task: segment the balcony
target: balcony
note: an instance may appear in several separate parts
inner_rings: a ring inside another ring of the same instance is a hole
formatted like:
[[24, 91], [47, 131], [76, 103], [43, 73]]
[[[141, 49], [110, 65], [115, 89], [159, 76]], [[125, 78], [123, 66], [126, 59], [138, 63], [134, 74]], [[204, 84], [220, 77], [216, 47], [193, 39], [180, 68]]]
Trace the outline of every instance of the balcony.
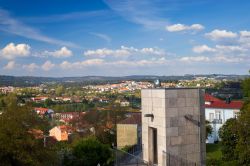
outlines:
[[213, 119], [211, 123], [216, 124], [222, 124], [222, 119], [214, 119], [214, 121]]

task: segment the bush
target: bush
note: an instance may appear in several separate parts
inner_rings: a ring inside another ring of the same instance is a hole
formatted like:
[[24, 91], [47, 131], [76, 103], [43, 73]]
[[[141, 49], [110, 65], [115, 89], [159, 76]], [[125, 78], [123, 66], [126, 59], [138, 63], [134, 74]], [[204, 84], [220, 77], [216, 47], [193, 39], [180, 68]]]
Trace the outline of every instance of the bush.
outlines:
[[67, 163], [69, 164], [67, 165], [82, 166], [95, 166], [99, 164], [103, 166], [107, 166], [111, 164], [112, 156], [112, 152], [108, 145], [105, 145], [99, 142], [96, 138], [92, 137], [90, 137], [88, 138], [82, 139], [75, 143], [75, 145], [73, 145], [72, 152], [72, 156], [67, 158], [68, 159]]

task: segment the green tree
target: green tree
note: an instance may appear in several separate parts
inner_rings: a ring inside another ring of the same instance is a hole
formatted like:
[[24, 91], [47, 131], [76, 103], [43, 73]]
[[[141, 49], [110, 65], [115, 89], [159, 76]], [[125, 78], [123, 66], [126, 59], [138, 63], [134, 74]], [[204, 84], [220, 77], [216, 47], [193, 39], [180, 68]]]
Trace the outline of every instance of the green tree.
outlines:
[[242, 165], [250, 165], [250, 78], [246, 78], [242, 83], [242, 86], [244, 94], [246, 98], [243, 106], [240, 112], [240, 114], [238, 118], [238, 124], [239, 122], [238, 128], [239, 138], [237, 146], [237, 150], [239, 159], [239, 164]]
[[206, 120], [206, 137], [207, 139], [209, 135], [212, 134], [213, 128], [212, 130], [212, 126], [211, 126], [209, 121]]
[[69, 165], [80, 166], [84, 165], [85, 166], [95, 166], [99, 164], [103, 166], [106, 166], [112, 164], [110, 163], [111, 161], [112, 153], [109, 147], [109, 146], [103, 144], [99, 142], [96, 138], [92, 137], [87, 138], [83, 139], [82, 139], [75, 143], [72, 150], [73, 158], [69, 164]]
[[65, 88], [61, 85], [60, 85], [56, 87], [55, 92], [57, 96], [63, 96], [61, 95], [65, 92]]
[[237, 119], [233, 118], [228, 120], [227, 120], [225, 124], [221, 127], [219, 131], [219, 135], [221, 139], [221, 141], [222, 149], [221, 147], [222, 153], [222, 157], [224, 161], [228, 161], [237, 160], [238, 157], [236, 151], [235, 151], [238, 139], [239, 139], [238, 130], [237, 124], [238, 125]]
[[43, 139], [36, 138], [34, 134], [33, 129], [40, 130], [44, 131], [46, 129], [47, 125], [46, 121], [37, 116], [35, 112], [31, 111], [32, 109], [27, 106], [18, 106], [17, 102], [17, 98], [13, 95], [9, 95], [4, 99], [7, 104], [3, 111], [3, 112], [0, 116], [0, 165], [13, 166], [34, 166], [53, 165], [57, 162], [54, 159], [56, 158], [53, 149], [47, 147], [43, 147]]
[[55, 103], [52, 101], [53, 100], [49, 98], [44, 101], [44, 105], [45, 107], [49, 107]]

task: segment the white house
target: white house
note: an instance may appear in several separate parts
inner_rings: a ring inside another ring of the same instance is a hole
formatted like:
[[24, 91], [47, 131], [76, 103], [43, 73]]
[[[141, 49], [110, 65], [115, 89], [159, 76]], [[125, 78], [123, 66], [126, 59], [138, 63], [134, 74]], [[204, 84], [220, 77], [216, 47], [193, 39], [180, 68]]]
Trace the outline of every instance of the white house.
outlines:
[[224, 101], [214, 97], [212, 95], [206, 94], [205, 97], [205, 117], [210, 123], [213, 129], [213, 130], [212, 134], [208, 137], [207, 142], [208, 143], [214, 143], [214, 142], [219, 140], [219, 130], [226, 121], [231, 118], [236, 118], [243, 104], [243, 102], [241, 101], [232, 101], [230, 100]]

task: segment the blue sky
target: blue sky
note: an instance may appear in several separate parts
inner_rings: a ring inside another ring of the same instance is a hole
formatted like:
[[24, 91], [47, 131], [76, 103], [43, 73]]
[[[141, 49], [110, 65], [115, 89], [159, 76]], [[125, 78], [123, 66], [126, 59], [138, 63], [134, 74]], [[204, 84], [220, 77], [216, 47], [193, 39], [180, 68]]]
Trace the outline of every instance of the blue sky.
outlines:
[[250, 23], [249, 16], [250, 1], [244, 0], [240, 1], [234, 0], [130, 0], [119, 1], [115, 0], [45, 0], [41, 1], [19, 0], [0, 0], [0, 74], [9, 75], [56, 76], [54, 77], [69, 76], [102, 75], [107, 76], [144, 75], [172, 75], [221, 73], [226, 74], [246, 74], [250, 68]]

